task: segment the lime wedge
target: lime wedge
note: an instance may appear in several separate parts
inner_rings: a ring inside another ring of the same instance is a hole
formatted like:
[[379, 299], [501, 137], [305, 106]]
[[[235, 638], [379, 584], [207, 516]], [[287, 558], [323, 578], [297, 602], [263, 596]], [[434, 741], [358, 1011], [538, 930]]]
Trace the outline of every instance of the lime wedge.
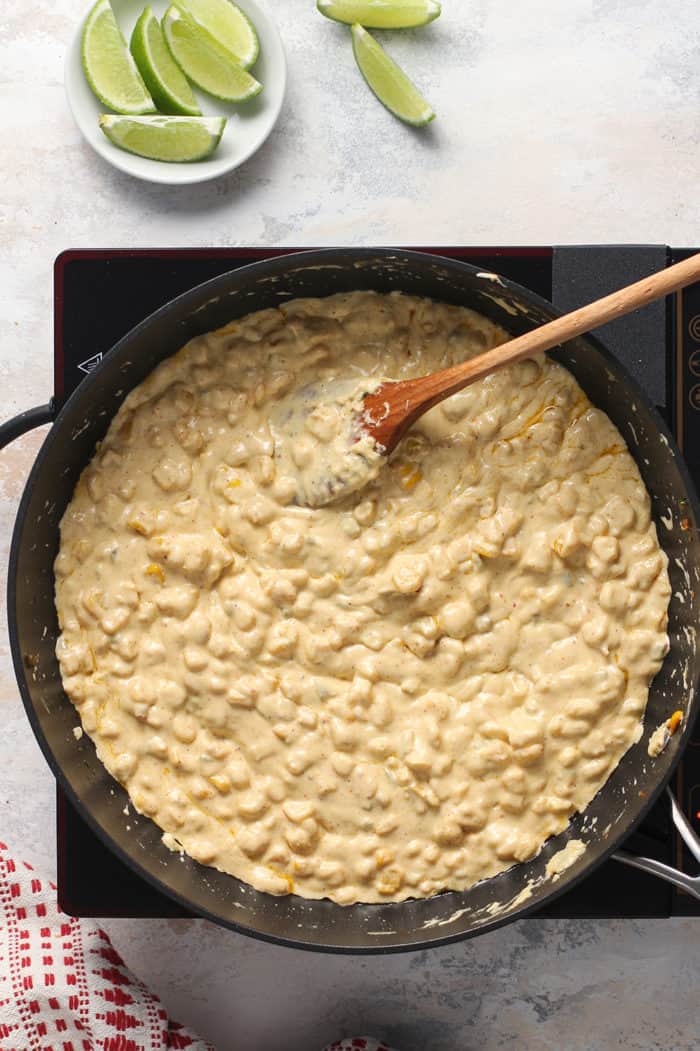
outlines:
[[233, 61], [230, 53], [223, 49], [212, 36], [174, 6], [170, 6], [167, 11], [162, 22], [165, 39], [173, 57], [188, 78], [196, 85], [216, 98], [231, 102], [241, 102], [254, 97], [262, 90], [262, 85]]
[[154, 113], [156, 108], [148, 91], [129, 52], [108, 0], [98, 0], [88, 15], [82, 34], [82, 65], [87, 80], [93, 92], [103, 104], [119, 113], [128, 114]]
[[187, 162], [203, 160], [212, 154], [221, 139], [227, 118], [215, 117], [164, 116], [119, 116], [103, 114], [99, 118], [99, 125], [106, 136], [113, 144], [129, 152], [151, 159], [168, 162]]
[[425, 125], [434, 119], [435, 113], [397, 64], [390, 58], [376, 40], [360, 24], [353, 24], [352, 29], [353, 49], [356, 61], [368, 85], [380, 101], [396, 116], [405, 122], [417, 126]]
[[176, 6], [209, 32], [222, 47], [231, 54], [238, 65], [245, 69], [251, 68], [257, 60], [260, 50], [258, 37], [250, 20], [241, 9], [229, 0], [175, 0]]
[[159, 22], [149, 7], [146, 7], [135, 26], [130, 40], [130, 49], [143, 78], [159, 110], [167, 114], [201, 115], [200, 110], [188, 81], [174, 60], [165, 42]]
[[320, 13], [331, 19], [348, 24], [357, 23], [368, 28], [400, 29], [422, 26], [436, 19], [441, 14], [441, 4], [435, 0], [317, 0], [317, 7]]

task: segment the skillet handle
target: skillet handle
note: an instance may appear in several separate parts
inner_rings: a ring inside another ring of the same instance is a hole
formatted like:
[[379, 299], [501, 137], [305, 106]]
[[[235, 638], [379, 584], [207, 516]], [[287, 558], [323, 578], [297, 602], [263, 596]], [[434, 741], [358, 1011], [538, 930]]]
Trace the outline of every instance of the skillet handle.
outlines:
[[39, 426], [52, 423], [55, 417], [55, 407], [53, 398], [48, 404], [30, 409], [21, 413], [0, 425], [0, 450], [23, 434]]
[[[700, 876], [691, 876], [655, 859], [637, 856], [626, 851], [618, 851], [611, 856], [615, 860], [664, 879], [700, 900]], [[700, 862], [700, 841], [678, 805], [671, 791], [667, 787], [666, 792], [670, 800], [672, 820], [680, 835], [695, 858]]]

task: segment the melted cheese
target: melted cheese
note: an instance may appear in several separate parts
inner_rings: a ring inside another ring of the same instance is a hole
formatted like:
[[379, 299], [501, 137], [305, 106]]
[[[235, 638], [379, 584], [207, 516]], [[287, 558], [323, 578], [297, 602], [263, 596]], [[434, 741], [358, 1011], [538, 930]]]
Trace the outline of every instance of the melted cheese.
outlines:
[[64, 686], [108, 771], [125, 786], [136, 809], [158, 822], [169, 845], [271, 893], [331, 898], [341, 904], [395, 900], [467, 886], [531, 857], [587, 805], [640, 732], [649, 686], [667, 651], [666, 613], [670, 589], [645, 487], [619, 433], [561, 366], [541, 357], [496, 373], [426, 413], [369, 486], [330, 506], [313, 509], [294, 503], [305, 461], [333, 437], [314, 411], [304, 415], [309, 389], [342, 380], [354, 385], [414, 377], [454, 364], [503, 341], [507, 334], [471, 311], [404, 296], [360, 292], [316, 300], [298, 300], [244, 318], [190, 343], [158, 367], [125, 401], [65, 511], [56, 566], [56, 600], [61, 630], [57, 649]]
[[270, 425], [275, 438], [276, 470], [297, 480], [296, 500], [301, 504], [313, 507], [320, 507], [362, 489], [378, 476], [385, 462], [384, 449], [376, 443], [364, 426], [364, 397], [382, 385], [379, 380], [357, 382], [333, 379], [324, 383], [313, 383], [301, 388], [296, 387], [271, 408]]

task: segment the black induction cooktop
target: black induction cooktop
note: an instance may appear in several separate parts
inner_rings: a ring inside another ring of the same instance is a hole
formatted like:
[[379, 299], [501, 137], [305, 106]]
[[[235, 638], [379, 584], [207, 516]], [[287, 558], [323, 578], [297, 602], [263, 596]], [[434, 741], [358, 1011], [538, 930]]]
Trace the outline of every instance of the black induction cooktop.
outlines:
[[[56, 404], [60, 406], [115, 342], [154, 310], [193, 286], [232, 269], [295, 249], [225, 249], [69, 250], [57, 257], [54, 275], [54, 387]], [[673, 428], [696, 484], [700, 488], [700, 287], [699, 283], [677, 295], [601, 328], [597, 334], [629, 369]], [[567, 311], [690, 255], [691, 251], [654, 245], [624, 246], [588, 246], [497, 248], [435, 248], [422, 250], [461, 259], [519, 282]], [[59, 789], [57, 802], [58, 898], [63, 911], [76, 916], [162, 917], [189, 915], [126, 868], [92, 832]], [[700, 915], [700, 902], [659, 879], [609, 860], [580, 884], [531, 917], [591, 918], [602, 917], [665, 917], [673, 915]], [[625, 844], [626, 849], [693, 872], [693, 863], [671, 822], [664, 797]], [[678, 801], [694, 829], [700, 832], [700, 726], [695, 732], [676, 774], [674, 786]]]

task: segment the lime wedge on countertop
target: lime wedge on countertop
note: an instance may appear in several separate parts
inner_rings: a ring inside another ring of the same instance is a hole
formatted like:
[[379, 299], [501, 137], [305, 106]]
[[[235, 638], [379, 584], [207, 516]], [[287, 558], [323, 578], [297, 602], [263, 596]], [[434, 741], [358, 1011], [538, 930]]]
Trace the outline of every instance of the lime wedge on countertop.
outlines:
[[81, 52], [83, 71], [93, 92], [104, 105], [122, 114], [142, 114], [155, 112], [156, 108], [144, 82], [128, 49], [108, 0], [98, 0], [89, 13], [83, 31]]
[[188, 78], [200, 88], [215, 97], [228, 102], [241, 102], [255, 97], [262, 89], [262, 85], [250, 74], [235, 63], [229, 52], [223, 49], [214, 38], [174, 5], [167, 10], [162, 23], [165, 39], [173, 57]]
[[211, 155], [218, 145], [226, 124], [226, 118], [218, 117], [163, 116], [121, 116], [104, 114], [99, 117], [99, 125], [106, 136], [113, 144], [129, 152], [151, 159], [168, 162], [190, 162], [202, 160]]
[[435, 0], [317, 0], [317, 7], [320, 13], [331, 19], [348, 24], [357, 23], [367, 28], [399, 29], [422, 26], [436, 19], [441, 14], [441, 4]]
[[167, 114], [202, 115], [189, 83], [180, 68], [174, 60], [165, 42], [160, 24], [150, 8], [146, 7], [135, 26], [130, 40], [130, 49], [151, 96], [161, 112]]
[[238, 65], [245, 69], [251, 68], [257, 60], [260, 50], [259, 41], [254, 27], [250, 20], [240, 8], [229, 0], [175, 0], [176, 6], [212, 35], [217, 42], [233, 56]]
[[415, 126], [425, 125], [434, 119], [435, 113], [401, 69], [387, 54], [375, 39], [360, 24], [353, 24], [352, 29], [353, 51], [358, 65], [368, 85], [380, 101], [396, 116], [406, 122]]

